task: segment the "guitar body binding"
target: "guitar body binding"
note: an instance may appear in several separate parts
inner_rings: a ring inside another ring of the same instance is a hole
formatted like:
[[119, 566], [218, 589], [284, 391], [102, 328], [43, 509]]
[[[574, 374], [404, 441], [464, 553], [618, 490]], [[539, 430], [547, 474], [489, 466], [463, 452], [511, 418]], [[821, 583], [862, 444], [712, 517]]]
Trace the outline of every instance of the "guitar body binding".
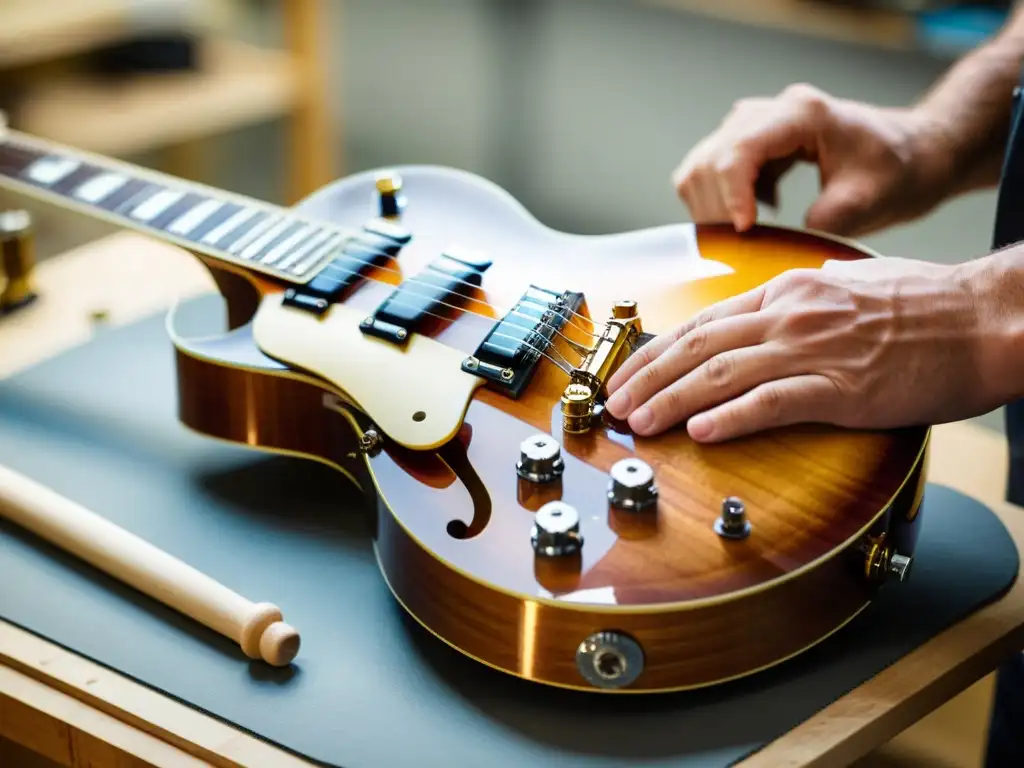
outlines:
[[[386, 383], [379, 398], [355, 397], [345, 389], [347, 370], [396, 370], [395, 366], [368, 365], [341, 341], [335, 347], [343, 364], [313, 365], [287, 337], [261, 334], [261, 311], [282, 311], [278, 295], [268, 296], [252, 322], [223, 337], [195, 342], [176, 337], [181, 422], [201, 433], [267, 451], [324, 461], [358, 483], [365, 494], [379, 568], [397, 601], [428, 631], [460, 652], [494, 669], [547, 685], [600, 692], [651, 693], [704, 687], [751, 675], [804, 652], [844, 627], [869, 605], [885, 579], [892, 556], [913, 557], [926, 474], [928, 429], [865, 434], [811, 425], [701, 449], [677, 432], [672, 437], [688, 475], [672, 472], [672, 457], [655, 449], [658, 439], [642, 440], [607, 419], [577, 433], [565, 430], [563, 394], [569, 379], [550, 364], [538, 377], [554, 379], [544, 395], [503, 392], [500, 380], [450, 387], [452, 407], [466, 405], [444, 440], [416, 442], [385, 424], [414, 407]], [[472, 218], [523, 239], [571, 239], [574, 251], [586, 240], [544, 229], [503, 192], [474, 177], [444, 169], [400, 169], [405, 179], [441, 180], [492, 209]], [[531, 547], [531, 522], [544, 503], [566, 499], [580, 511], [581, 551], [563, 558], [539, 558]], [[653, 467], [661, 490], [654, 514], [616, 509], [608, 504], [610, 466], [637, 455]], [[372, 212], [372, 177], [367, 173], [331, 185], [300, 206], [353, 211], [350, 225]], [[523, 441], [544, 434], [560, 442], [563, 470], [554, 483], [533, 483], [515, 474]], [[754, 237], [815, 246], [817, 259], [871, 256], [845, 243], [763, 226]], [[740, 496], [746, 498], [748, 536], [721, 536], [720, 500]], [[660, 239], [668, 251], [700, 241], [700, 229], [682, 225], [633, 235], [648, 247]], [[755, 497], [721, 483], [729, 467], [758, 467], [758, 450], [774, 457], [747, 478]], [[666, 547], [669, 539], [692, 540], [690, 574], [680, 573]], [[861, 509], [856, 524], [833, 532], [813, 515], [832, 521], [853, 503]], [[727, 285], [673, 315], [678, 323], [706, 304], [742, 289]], [[885, 454], [868, 460], [856, 484], [841, 476], [858, 454], [874, 449]], [[475, 355], [449, 351], [435, 359], [455, 377]], [[591, 240], [627, 261], [630, 234]], [[744, 238], [713, 227], [706, 229], [709, 244], [731, 240], [742, 251]], [[684, 521], [671, 519], [676, 498], [688, 493], [707, 500], [678, 506]], [[765, 532], [804, 544], [775, 549], [759, 535]], [[456, 199], [437, 193], [453, 223], [460, 218]], [[461, 349], [477, 350], [488, 335], [474, 330]], [[767, 267], [808, 266], [806, 255], [772, 264], [767, 253]], [[640, 343], [672, 327], [654, 322]], [[722, 272], [705, 266], [693, 270], [714, 282]], [[757, 495], [779, 509], [767, 521]], [[730, 559], [757, 565], [729, 574]], [[824, 489], [837, 482], [847, 488], [830, 499]], [[744, 276], [749, 286], [765, 278], [764, 273]], [[664, 254], [663, 258], [693, 259], [693, 253]], [[793, 509], [782, 511], [786, 497], [797, 500]], [[346, 320], [356, 322], [362, 311], [348, 311]], [[681, 535], [696, 523], [701, 535]], [[582, 310], [593, 294], [582, 289]], [[786, 473], [786, 454], [796, 462]], [[606, 328], [606, 319], [586, 327]], [[423, 214], [436, 222], [436, 209]], [[815, 447], [826, 459], [814, 461]]]
[[426, 165], [354, 174], [288, 210], [0, 128], [0, 187], [119, 225], [141, 230], [189, 250], [209, 268], [227, 305], [227, 331], [193, 339], [167, 324], [176, 357], [179, 420], [203, 436], [325, 463], [361, 487], [379, 568], [396, 599], [424, 628], [460, 652], [494, 669], [541, 684], [595, 692], [652, 693], [716, 685], [780, 664], [838, 632], [871, 603], [879, 589], [906, 579], [914, 553], [927, 468], [928, 427], [850, 431], [816, 423], [776, 429], [718, 445], [697, 445], [681, 425], [649, 438], [636, 435], [602, 409], [608, 379], [631, 353], [712, 304], [756, 287], [787, 270], [877, 256], [854, 243], [819, 233], [762, 225], [742, 234], [725, 225], [678, 224], [608, 235], [584, 236], [555, 231], [538, 220], [504, 190], [472, 174]]

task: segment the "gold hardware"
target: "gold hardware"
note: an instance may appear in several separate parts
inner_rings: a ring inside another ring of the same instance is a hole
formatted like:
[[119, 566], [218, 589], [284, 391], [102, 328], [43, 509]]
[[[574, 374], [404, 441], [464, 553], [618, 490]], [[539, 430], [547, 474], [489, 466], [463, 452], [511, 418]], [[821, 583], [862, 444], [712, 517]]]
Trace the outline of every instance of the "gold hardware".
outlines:
[[5, 277], [6, 281], [0, 294], [0, 312], [10, 311], [28, 304], [36, 298], [32, 282], [32, 275], [35, 265], [34, 233], [30, 214], [24, 210], [10, 210], [0, 213], [0, 277]]
[[[576, 379], [578, 373], [574, 371], [574, 379], [566, 388], [561, 398], [563, 419], [563, 430], [570, 433], [579, 434], [587, 432], [591, 423], [596, 398], [593, 388], [587, 383]], [[579, 373], [579, 378], [581, 379], [587, 374]]]
[[376, 190], [378, 194], [381, 218], [388, 220], [398, 220], [405, 206], [405, 198], [402, 193], [403, 183], [401, 176], [396, 173], [386, 172], [376, 176]]
[[888, 570], [888, 562], [891, 555], [890, 549], [885, 543], [886, 536], [883, 534], [877, 537], [870, 537], [862, 548], [865, 552], [865, 576], [870, 583], [880, 583], [884, 581]]
[[382, 174], [376, 178], [376, 188], [378, 193], [382, 195], [395, 195], [402, 189], [402, 178], [396, 174]]
[[623, 300], [616, 302], [613, 308], [613, 317], [617, 319], [625, 319], [637, 316], [637, 302], [630, 300]]
[[877, 536], [868, 536], [861, 546], [861, 550], [865, 555], [865, 576], [869, 583], [879, 585], [887, 581], [890, 577], [896, 576], [901, 583], [909, 578], [913, 557], [898, 554], [891, 545], [886, 542], [887, 535], [883, 533]]
[[569, 382], [563, 392], [561, 403], [564, 431], [575, 434], [585, 433], [590, 429], [598, 399], [603, 397], [607, 381], [624, 362], [642, 332], [636, 301], [617, 301], [613, 308], [613, 315], [605, 322], [603, 330], [592, 349], [586, 350], [583, 362], [571, 372]]

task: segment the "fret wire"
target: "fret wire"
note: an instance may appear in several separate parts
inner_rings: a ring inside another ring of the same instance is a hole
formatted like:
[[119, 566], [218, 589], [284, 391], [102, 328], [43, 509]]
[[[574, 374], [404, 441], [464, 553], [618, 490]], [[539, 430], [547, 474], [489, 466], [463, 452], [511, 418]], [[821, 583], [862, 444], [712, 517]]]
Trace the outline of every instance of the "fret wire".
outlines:
[[[220, 201], [200, 193], [201, 186], [140, 167], [42, 141], [23, 134], [8, 131], [0, 141], [0, 175], [45, 194], [64, 198], [78, 205], [91, 207], [133, 228], [164, 233], [198, 245], [210, 246], [211, 255], [237, 262], [267, 267], [271, 273], [295, 279], [320, 270], [320, 265], [347, 242], [360, 238], [360, 233], [325, 223], [305, 220], [291, 211], [256, 200], [239, 204], [228, 192]], [[377, 224], [385, 228], [381, 234], [372, 235], [372, 222], [367, 223], [363, 239], [378, 237], [385, 243], [389, 232], [387, 221]]]
[[272, 214], [263, 215], [258, 213], [258, 218], [254, 224], [240, 233], [237, 238], [232, 239], [230, 242], [219, 243], [218, 246], [232, 255], [237, 255], [249, 244], [262, 236], [263, 233], [275, 225], [276, 217]]
[[[232, 250], [246, 253], [249, 246], [253, 255], [269, 259], [274, 250], [292, 237], [296, 238], [297, 252], [287, 255], [277, 273], [289, 267], [292, 274], [301, 274], [353, 237], [358, 240], [358, 234], [345, 235], [328, 227], [321, 231], [319, 224], [292, 219], [286, 209], [273, 208], [257, 203], [242, 205], [231, 200], [215, 201], [196, 195], [197, 199], [190, 207], [158, 228], [143, 220], [142, 227], [174, 234], [190, 241], [203, 243], [230, 254]], [[154, 195], [188, 189], [187, 184], [170, 178], [155, 183], [144, 174], [129, 176], [114, 162], [106, 166], [92, 164], [61, 155], [59, 150], [36, 150], [6, 141], [0, 142], [0, 172], [44, 191], [83, 201], [132, 222], [129, 213]], [[46, 185], [25, 171], [47, 161], [65, 164], [50, 172], [60, 180]], [[431, 285], [413, 276], [397, 287], [414, 295], [420, 295], [412, 284]], [[441, 301], [437, 304], [494, 322], [492, 317]], [[592, 336], [596, 335], [576, 325], [571, 318], [546, 306], [546, 308], [579, 330]], [[189, 228], [180, 224], [200, 205], [204, 215], [188, 218]], [[578, 347], [546, 321], [540, 320], [536, 324], [550, 326], [565, 340]], [[533, 317], [513, 309], [507, 314], [517, 314], [535, 321]], [[570, 315], [592, 322], [578, 312], [568, 310]], [[470, 302], [487, 303], [472, 296], [462, 296]], [[254, 248], [261, 231], [266, 241], [259, 241], [260, 248]], [[370, 281], [394, 286], [385, 281], [366, 277]], [[400, 275], [401, 271], [385, 267], [377, 267]], [[82, 189], [94, 191], [92, 195], [82, 195]], [[278, 237], [270, 236], [272, 225]], [[392, 298], [396, 299], [402, 294], [399, 289]], [[459, 283], [476, 286], [458, 278]], [[284, 254], [275, 254], [274, 261]]]
[[346, 237], [339, 233], [331, 231], [327, 231], [327, 235], [321, 244], [313, 247], [313, 249], [303, 254], [299, 261], [290, 267], [289, 271], [294, 274], [301, 274], [337, 248], [341, 247]]
[[132, 207], [128, 214], [132, 218], [142, 222], [149, 226], [153, 226], [154, 220], [185, 197], [185, 191], [171, 189], [159, 189], [139, 204]]
[[235, 203], [226, 202], [218, 206], [216, 210], [203, 219], [199, 224], [191, 228], [187, 234], [183, 233], [182, 236], [197, 244], [205, 242], [205, 237], [217, 227], [241, 210], [241, 206]]
[[251, 260], [256, 256], [276, 242], [278, 238], [287, 234], [296, 223], [292, 220], [288, 218], [283, 218], [272, 227], [247, 246], [238, 251], [239, 257]]
[[[171, 228], [172, 224], [184, 217], [189, 212], [199, 209], [204, 203], [215, 202], [192, 192], [188, 192], [173, 204], [149, 221], [147, 225], [159, 230], [175, 233]], [[194, 220], [193, 227], [202, 221], [202, 217]], [[204, 217], [210, 213], [204, 213]]]
[[284, 240], [275, 245], [265, 254], [260, 259], [261, 263], [273, 265], [283, 256], [296, 249], [305, 240], [314, 236], [319, 230], [315, 227], [303, 223], [296, 232]]

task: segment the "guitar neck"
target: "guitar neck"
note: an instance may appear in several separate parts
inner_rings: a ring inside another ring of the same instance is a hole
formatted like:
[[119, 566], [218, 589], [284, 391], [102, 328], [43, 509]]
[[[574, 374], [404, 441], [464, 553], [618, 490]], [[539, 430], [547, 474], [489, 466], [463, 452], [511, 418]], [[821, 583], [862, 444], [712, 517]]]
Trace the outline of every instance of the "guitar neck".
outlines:
[[293, 284], [306, 284], [323, 268], [354, 233], [334, 225], [297, 215], [294, 211], [101, 156], [60, 146], [0, 126], [0, 187], [170, 242], [215, 261], [225, 262]]

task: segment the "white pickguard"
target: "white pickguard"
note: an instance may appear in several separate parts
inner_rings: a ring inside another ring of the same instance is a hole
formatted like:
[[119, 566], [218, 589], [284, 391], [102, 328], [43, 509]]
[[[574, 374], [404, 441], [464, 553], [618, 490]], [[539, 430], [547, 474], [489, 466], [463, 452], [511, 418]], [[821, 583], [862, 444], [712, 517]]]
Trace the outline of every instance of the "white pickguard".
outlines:
[[359, 407], [387, 437], [410, 449], [425, 450], [436, 448], [454, 437], [461, 425], [473, 393], [485, 380], [460, 370], [464, 354], [425, 336], [411, 334], [404, 347], [364, 334], [358, 328], [366, 313], [343, 305], [333, 305], [322, 317], [283, 304], [283, 294], [264, 298], [253, 320], [254, 341], [265, 353], [296, 368], [308, 371], [332, 383]]

